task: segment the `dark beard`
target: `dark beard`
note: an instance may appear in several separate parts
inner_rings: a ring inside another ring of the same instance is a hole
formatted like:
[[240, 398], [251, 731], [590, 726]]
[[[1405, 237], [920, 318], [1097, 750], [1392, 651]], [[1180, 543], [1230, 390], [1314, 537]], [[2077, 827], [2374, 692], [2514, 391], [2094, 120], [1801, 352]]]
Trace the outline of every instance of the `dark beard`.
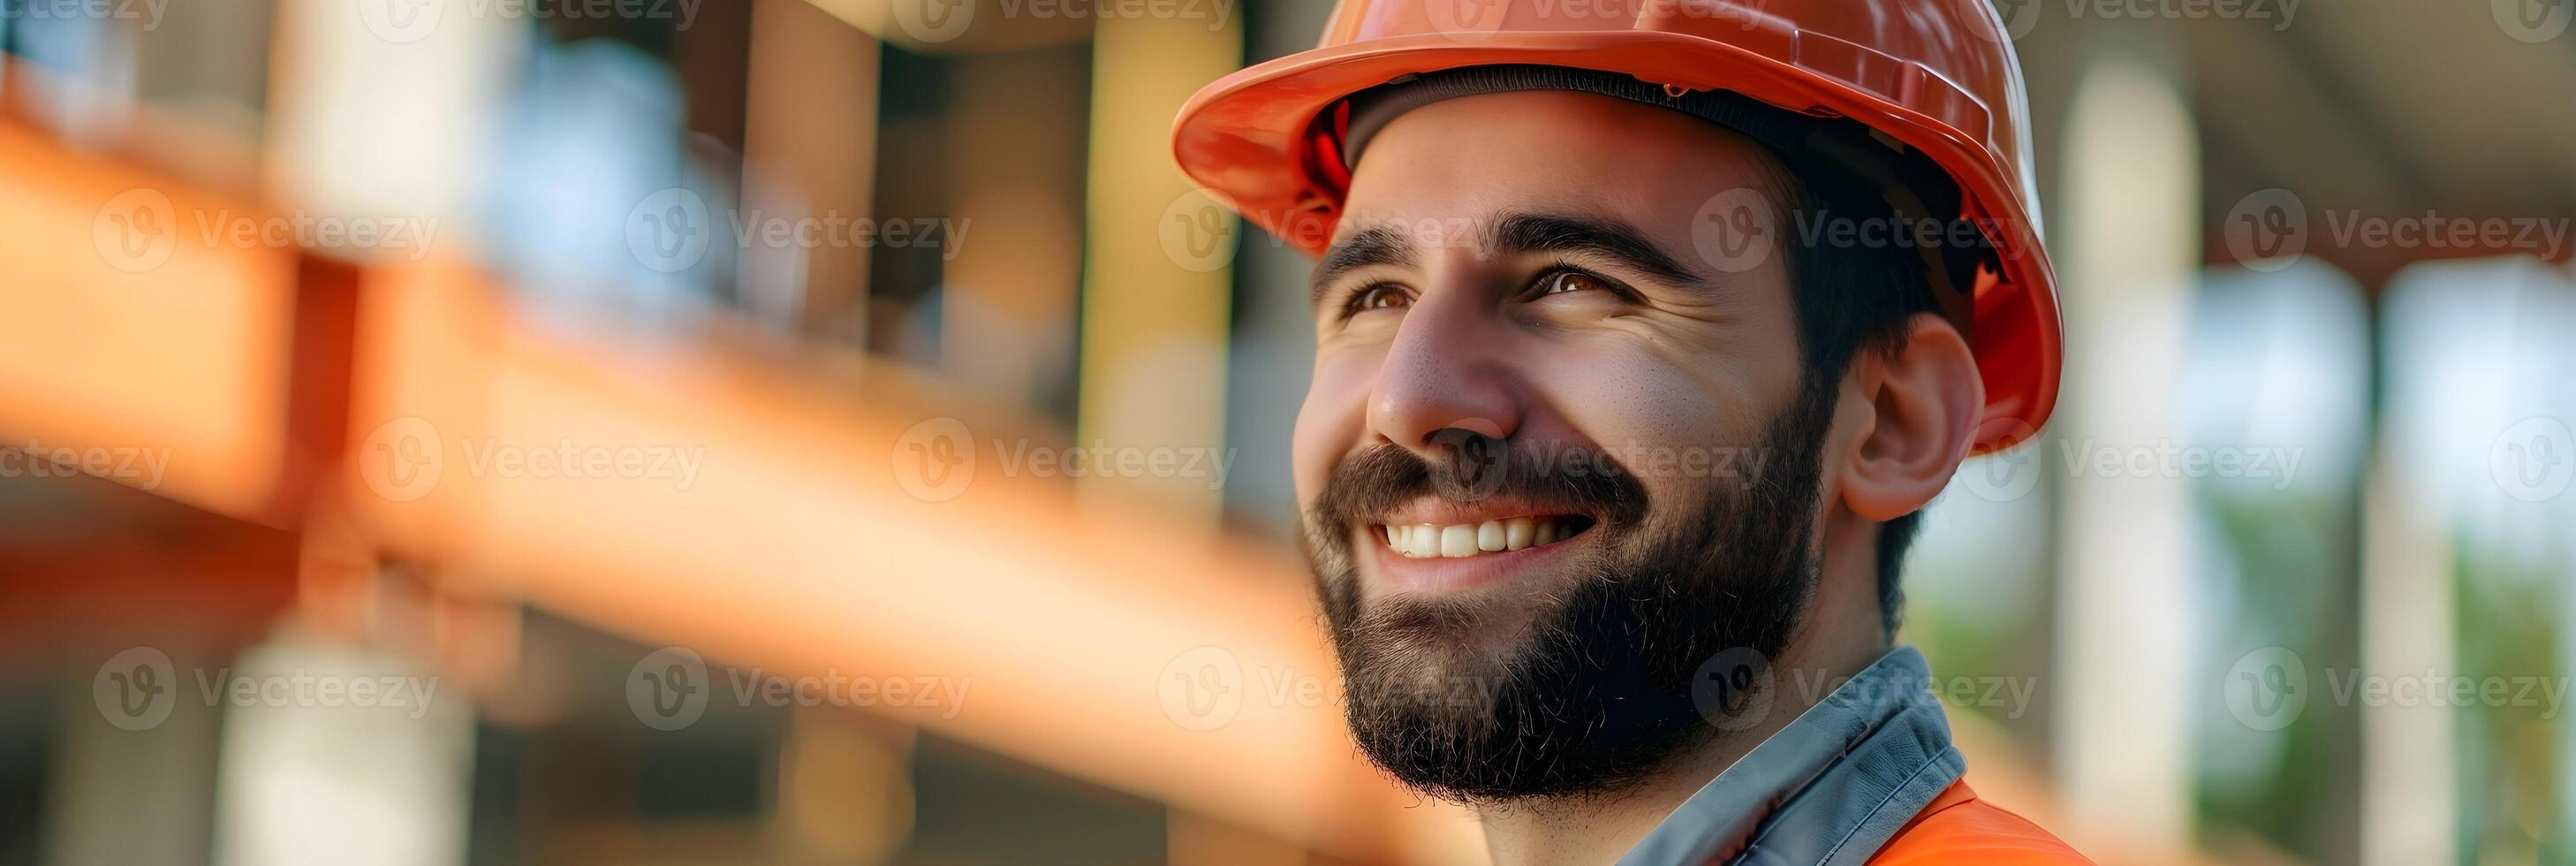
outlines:
[[[1758, 475], [1708, 478], [1700, 501], [1658, 513], [1633, 474], [1598, 452], [1577, 452], [1579, 472], [1561, 449], [1544, 462], [1526, 446], [1469, 438], [1446, 450], [1445, 466], [1393, 445], [1361, 452], [1337, 467], [1308, 519], [1308, 552], [1345, 680], [1346, 717], [1358, 743], [1373, 762], [1405, 784], [1436, 797], [1471, 803], [1616, 793], [1719, 733], [1719, 716], [1748, 696], [1694, 681], [1713, 658], [1775, 660], [1801, 620], [1820, 568], [1812, 535], [1822, 443], [1831, 419], [1835, 382], [1807, 382], [1796, 400], [1767, 426], [1757, 453], [1769, 456]], [[1351, 543], [1369, 520], [1399, 502], [1430, 494], [1466, 501], [1497, 494], [1531, 501], [1553, 512], [1593, 515], [1591, 550], [1571, 563], [1563, 594], [1530, 614], [1525, 633], [1498, 652], [1476, 648], [1470, 637], [1489, 637], [1504, 614], [1483, 600], [1363, 601]]]

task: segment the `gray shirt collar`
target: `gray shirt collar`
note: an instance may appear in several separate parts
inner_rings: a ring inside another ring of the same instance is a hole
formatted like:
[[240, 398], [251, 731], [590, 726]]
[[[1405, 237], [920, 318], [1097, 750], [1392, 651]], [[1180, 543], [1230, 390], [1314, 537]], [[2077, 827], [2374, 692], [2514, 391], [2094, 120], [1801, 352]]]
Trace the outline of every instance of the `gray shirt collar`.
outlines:
[[[1920, 652], [1909, 646], [1890, 651], [1755, 748], [1688, 799], [1621, 860], [1621, 866], [1694, 866], [1714, 864], [1861, 864], [1965, 771], [1965, 759], [1953, 746], [1941, 704], [1929, 689], [1930, 671]], [[1795, 685], [1774, 679], [1770, 693], [1777, 696]]]

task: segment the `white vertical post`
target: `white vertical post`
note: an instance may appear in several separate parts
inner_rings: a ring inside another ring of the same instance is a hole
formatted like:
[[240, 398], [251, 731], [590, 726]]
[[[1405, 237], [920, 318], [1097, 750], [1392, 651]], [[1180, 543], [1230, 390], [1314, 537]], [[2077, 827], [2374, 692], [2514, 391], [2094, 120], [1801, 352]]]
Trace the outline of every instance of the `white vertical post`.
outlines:
[[457, 866], [466, 862], [474, 736], [472, 711], [460, 690], [443, 688], [440, 676], [388, 654], [287, 636], [253, 648], [218, 676], [227, 715], [220, 750], [214, 866], [291, 866], [362, 863], [378, 866]]
[[[2363, 584], [2360, 607], [2361, 661], [2364, 673], [2404, 676], [2418, 671], [2456, 671], [2451, 547], [2438, 515], [2437, 497], [2392, 440], [2370, 472], [2365, 495]], [[2361, 707], [2361, 850], [2363, 866], [2409, 866], [2450, 861], [2456, 844], [2454, 779], [2456, 768], [2451, 709], [2439, 706]]]
[[2106, 449], [2121, 455], [2173, 445], [2179, 436], [2177, 382], [2187, 321], [2188, 290], [2200, 248], [2198, 149], [2192, 120], [2168, 73], [2115, 55], [2095, 62], [2082, 73], [2069, 124], [2063, 185], [2067, 212], [2059, 224], [2066, 301], [2068, 364], [2059, 418], [2043, 464], [2066, 471], [2061, 528], [2058, 688], [2063, 710], [2055, 716], [2055, 763], [2073, 834], [2088, 844], [2151, 851], [2185, 843], [2192, 825], [2187, 709], [2195, 695], [2216, 693], [2189, 683], [2188, 481], [2167, 472], [2130, 470], [2131, 460], [2099, 461]]

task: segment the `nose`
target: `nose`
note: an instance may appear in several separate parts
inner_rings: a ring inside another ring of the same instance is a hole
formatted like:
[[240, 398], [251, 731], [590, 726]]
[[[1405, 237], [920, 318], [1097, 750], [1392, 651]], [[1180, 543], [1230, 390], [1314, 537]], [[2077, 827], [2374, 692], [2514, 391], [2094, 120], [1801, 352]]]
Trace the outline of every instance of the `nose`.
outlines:
[[1467, 432], [1501, 441], [1513, 435], [1525, 414], [1520, 382], [1507, 348], [1508, 324], [1476, 291], [1425, 291], [1407, 312], [1384, 358], [1370, 398], [1368, 422], [1379, 438], [1434, 459]]

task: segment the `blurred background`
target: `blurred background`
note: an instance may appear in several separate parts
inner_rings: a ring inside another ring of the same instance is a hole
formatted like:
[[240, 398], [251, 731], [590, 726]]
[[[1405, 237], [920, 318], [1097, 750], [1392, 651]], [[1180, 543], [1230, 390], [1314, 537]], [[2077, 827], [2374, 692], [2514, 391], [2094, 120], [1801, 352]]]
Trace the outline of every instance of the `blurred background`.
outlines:
[[[1194, 89], [1236, 68], [1313, 45], [1323, 0], [0, 0], [0, 864], [601, 863], [1481, 863], [1482, 845], [1465, 813], [1393, 791], [1351, 751], [1294, 538], [1286, 440], [1312, 358], [1303, 259], [1190, 190], [1168, 157], [1168, 122]], [[2070, 352], [2063, 404], [2039, 440], [1969, 465], [1933, 510], [1909, 567], [1906, 640], [1926, 648], [1979, 789], [2110, 863], [2576, 863], [2576, 724], [2564, 713], [2576, 615], [2576, 272], [2567, 265], [2576, 189], [2576, 2], [2011, 0], [2000, 7], [2025, 67]]]

